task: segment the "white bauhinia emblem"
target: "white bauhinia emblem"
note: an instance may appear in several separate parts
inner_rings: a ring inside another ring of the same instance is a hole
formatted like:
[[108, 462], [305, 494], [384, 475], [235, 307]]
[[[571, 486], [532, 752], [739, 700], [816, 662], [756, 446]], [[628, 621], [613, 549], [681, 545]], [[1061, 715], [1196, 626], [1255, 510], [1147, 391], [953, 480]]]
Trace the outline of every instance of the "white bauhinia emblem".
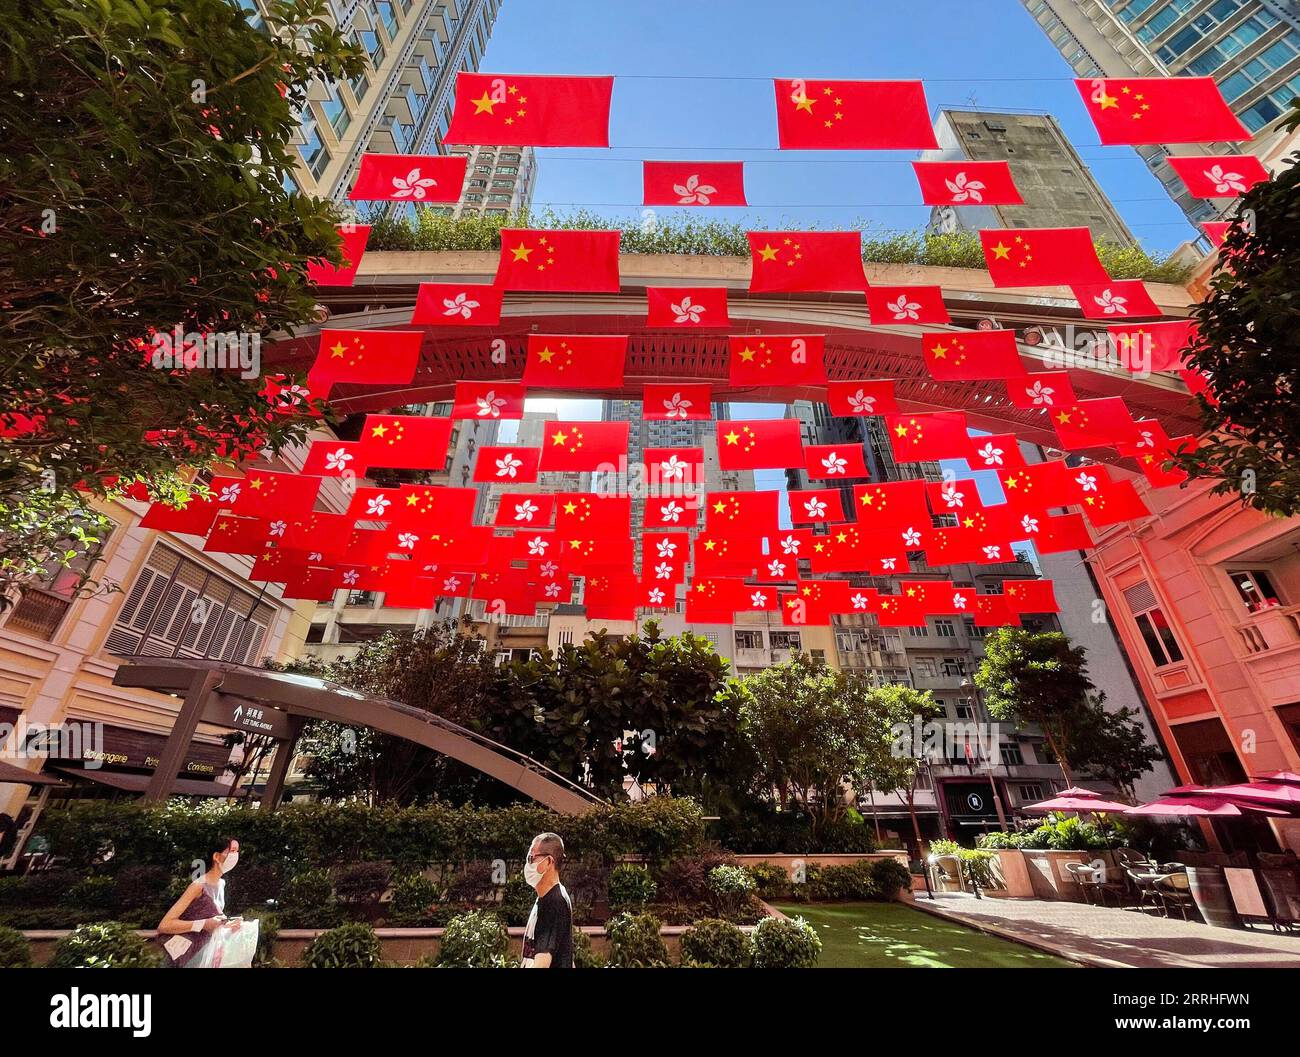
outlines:
[[900, 295], [895, 302], [887, 302], [886, 306], [893, 315], [895, 321], [918, 321], [921, 304], [909, 300], [906, 295]]
[[474, 310], [480, 306], [479, 302], [468, 297], [465, 292], [459, 292], [452, 298], [443, 298], [444, 315], [449, 317], [458, 316], [467, 320], [471, 318]]
[[942, 499], [949, 508], [962, 508], [964, 504], [964, 493], [958, 489], [955, 483], [947, 482], [942, 486], [941, 493]]
[[806, 515], [813, 518], [821, 518], [827, 513], [827, 505], [824, 501], [814, 498], [804, 502]]
[[235, 502], [239, 496], [241, 491], [241, 485], [238, 483], [232, 483], [223, 487], [219, 495], [219, 501], [223, 504], [229, 504]]
[[549, 541], [544, 538], [536, 535], [534, 538], [528, 541], [529, 554], [533, 556], [544, 556], [549, 546]]
[[977, 203], [982, 202], [982, 192], [985, 188], [985, 184], [981, 181], [969, 179], [965, 172], [961, 171], [951, 180], [944, 180], [952, 196], [952, 203], [957, 204], [969, 201]]
[[672, 311], [675, 315], [675, 322], [680, 324], [685, 323], [698, 324], [701, 320], [702, 315], [706, 310], [704, 306], [696, 305], [689, 296], [684, 296], [680, 303], [670, 305]]
[[1100, 295], [1094, 296], [1094, 301], [1103, 311], [1105, 315], [1128, 315], [1127, 303], [1128, 299], [1122, 296], [1116, 295], [1108, 288]]
[[659, 588], [652, 588], [648, 595], [648, 599], [651, 605], [658, 606], [665, 600], [665, 592]]
[[415, 200], [422, 200], [427, 196], [428, 189], [438, 186], [433, 178], [422, 177], [419, 167], [411, 169], [405, 178], [399, 177], [392, 177], [393, 188], [392, 198], [409, 198]]
[[398, 534], [397, 539], [400, 548], [413, 550], [418, 542], [419, 538], [416, 534], [408, 532]]
[[1098, 492], [1097, 479], [1094, 475], [1090, 475], [1085, 472], [1081, 472], [1075, 480], [1083, 492]]
[[1026, 394], [1035, 406], [1052, 406], [1053, 400], [1054, 388], [1045, 385], [1040, 381], [1035, 381], [1033, 385], [1025, 389]]
[[672, 565], [667, 562], [662, 562], [655, 566], [656, 579], [671, 579], [674, 570]]
[[1021, 525], [1024, 531], [1031, 534], [1039, 532], [1039, 520], [1027, 514], [1022, 517]]
[[326, 460], [326, 469], [333, 471], [341, 471], [346, 469], [348, 463], [355, 457], [344, 448], [339, 448], [334, 451], [327, 453]]
[[867, 608], [869, 602], [868, 597], [860, 593], [855, 593], [850, 600], [855, 609], [862, 610]]
[[506, 405], [506, 400], [497, 396], [494, 390], [490, 390], [477, 398], [477, 416], [484, 417], [499, 418], [502, 408]]
[[1217, 194], [1225, 195], [1231, 192], [1243, 193], [1248, 189], [1241, 174], [1233, 172], [1225, 172], [1221, 165], [1216, 164], [1204, 172], [1205, 177], [1215, 185], [1214, 189]]
[[306, 388], [298, 384], [294, 384], [281, 390], [276, 394], [275, 400], [282, 406], [294, 407], [300, 404], [309, 397], [310, 393]]
[[839, 456], [833, 451], [821, 460], [822, 465], [828, 476], [833, 475], [842, 475], [846, 473], [847, 462], [845, 458]]
[[455, 592], [459, 587], [461, 582], [457, 577], [453, 576], [444, 580], [443, 586], [442, 590], [449, 592]]
[[959, 592], [955, 592], [953, 596], [953, 605], [955, 609], [962, 610], [966, 609], [967, 605], [967, 598]]
[[767, 597], [765, 593], [761, 591], [756, 591], [751, 594], [750, 604], [753, 608], [758, 608], [766, 606], [767, 602]]
[[558, 564], [554, 562], [548, 561], [541, 564], [539, 570], [542, 576], [547, 579], [555, 577], [559, 570]]
[[665, 538], [657, 542], [657, 552], [660, 557], [666, 558], [670, 558], [674, 557], [678, 545], [675, 541]]
[[801, 541], [796, 537], [788, 535], [780, 541], [784, 553], [788, 555], [798, 555], [801, 543]]
[[525, 500], [516, 504], [515, 512], [515, 521], [531, 522], [534, 516], [539, 510], [539, 506], [530, 500]]
[[710, 201], [710, 196], [716, 193], [716, 188], [710, 185], [701, 183], [698, 174], [691, 174], [684, 184], [673, 184], [673, 191], [680, 196], [678, 204], [683, 205], [708, 205]]
[[902, 534], [902, 540], [905, 545], [918, 545], [921, 541], [921, 533], [913, 528], [907, 528]]
[[875, 413], [876, 397], [865, 394], [861, 388], [854, 395], [849, 396], [848, 401], [851, 411], [855, 414], [870, 415]]
[[287, 523], [282, 520], [275, 520], [270, 525], [268, 529], [268, 535], [276, 537], [282, 537], [287, 529]]
[[366, 512], [368, 515], [383, 516], [386, 510], [392, 501], [387, 496], [379, 495], [380, 496], [371, 497], [367, 502]]
[[897, 559], [893, 558], [881, 558], [881, 566], [883, 571], [892, 571], [896, 569]]
[[323, 552], [310, 552], [308, 556], [308, 561], [314, 562], [323, 560]]
[[999, 466], [1003, 465], [1003, 449], [996, 447], [991, 441], [982, 448], [978, 450], [979, 457], [982, 458], [986, 466]]
[[786, 565], [778, 559], [774, 559], [769, 563], [767, 567], [769, 574], [775, 577], [783, 577], [785, 573]]
[[678, 479], [684, 477], [689, 464], [681, 460], [674, 454], [668, 459], [660, 462], [661, 477], [668, 479]]
[[661, 506], [661, 518], [666, 522], [673, 523], [677, 523], [684, 512], [684, 507], [674, 502], [670, 502]]
[[359, 573], [354, 570], [349, 570], [343, 573], [342, 579], [345, 585], [352, 586], [359, 580]]
[[678, 391], [670, 398], [663, 401], [666, 417], [686, 419], [692, 406], [692, 401], [683, 398]]
[[1151, 431], [1143, 430], [1140, 434], [1139, 440], [1135, 444], [1136, 447], [1154, 447], [1154, 436]]
[[554, 583], [546, 585], [544, 592], [547, 598], [553, 598], [558, 597], [561, 591], [561, 585]]
[[513, 478], [517, 476], [517, 472], [523, 464], [521, 460], [516, 457], [511, 453], [506, 453], [496, 460], [496, 476]]
[[988, 545], [983, 548], [985, 556], [991, 559], [1000, 559], [1002, 551], [1001, 545]]

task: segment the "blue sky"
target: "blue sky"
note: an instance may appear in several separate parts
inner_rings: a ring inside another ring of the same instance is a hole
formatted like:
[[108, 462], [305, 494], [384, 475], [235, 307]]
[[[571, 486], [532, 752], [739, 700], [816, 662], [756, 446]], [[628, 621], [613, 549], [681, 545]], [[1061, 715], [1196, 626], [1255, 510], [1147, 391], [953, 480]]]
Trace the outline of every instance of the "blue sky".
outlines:
[[871, 0], [823, 0], [795, 4], [766, 0], [723, 0], [678, 4], [632, 0], [505, 0], [481, 67], [482, 72], [615, 74], [610, 149], [542, 149], [534, 205], [563, 211], [583, 205], [610, 217], [640, 216], [641, 159], [745, 160], [749, 209], [691, 209], [693, 216], [884, 230], [921, 228], [928, 219], [910, 165], [914, 152], [777, 152], [772, 77], [922, 78], [932, 113], [947, 105], [989, 109], [1049, 111], [1056, 117], [1126, 221], [1148, 250], [1167, 252], [1196, 234], [1130, 147], [1101, 147], [1071, 81], [1072, 71], [1017, 0], [911, 0], [907, 4]]

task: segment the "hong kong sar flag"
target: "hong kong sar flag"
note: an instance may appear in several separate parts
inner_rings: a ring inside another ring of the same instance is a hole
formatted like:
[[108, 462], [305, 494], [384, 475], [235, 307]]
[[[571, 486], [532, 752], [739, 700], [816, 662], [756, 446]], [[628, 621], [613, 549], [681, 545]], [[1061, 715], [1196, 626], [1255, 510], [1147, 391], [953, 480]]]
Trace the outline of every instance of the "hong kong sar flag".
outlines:
[[740, 421], [728, 420], [716, 424], [716, 439], [720, 470], [740, 470], [770, 468], [779, 469], [802, 467], [804, 462], [799, 421], [793, 419]]
[[753, 292], [865, 291], [867, 285], [861, 254], [861, 236], [859, 232], [753, 231], [747, 233], [751, 253], [752, 271], [749, 289]]
[[1011, 229], [981, 230], [980, 236], [989, 273], [996, 287], [1005, 288], [1045, 285], [1078, 285], [1104, 283], [1109, 278], [1098, 257], [1088, 227], [1073, 228]]
[[366, 153], [362, 158], [355, 183], [348, 196], [350, 200], [453, 203], [459, 200], [464, 183], [467, 158], [462, 155], [430, 156]]
[[620, 231], [502, 229], [500, 257], [495, 284], [501, 289], [564, 292], [618, 292]]
[[774, 80], [779, 145], [781, 149], [850, 149], [854, 150], [913, 149], [936, 149], [936, 140], [922, 83], [916, 81], [822, 80], [797, 78]]
[[609, 114], [613, 83], [613, 77], [537, 76], [460, 72], [457, 76], [454, 112], [443, 142], [451, 144], [609, 147]]
[[644, 161], [643, 166], [644, 205], [696, 206], [743, 206], [748, 204], [745, 197], [742, 162]]
[[456, 382], [451, 418], [456, 419], [509, 420], [523, 419], [526, 388], [520, 384], [470, 381]]
[[730, 325], [726, 288], [720, 287], [648, 287], [647, 292], [648, 310], [647, 325], [651, 327], [675, 328], [686, 327], [717, 327]]
[[968, 161], [946, 162], [912, 162], [920, 185], [924, 204], [932, 205], [1023, 205], [1023, 200], [1015, 185], [1008, 162], [1002, 161]]
[[1130, 318], [1158, 317], [1162, 314], [1141, 280], [1114, 280], [1105, 283], [1071, 287], [1085, 318], [1094, 319], [1119, 320]]
[[1251, 138], [1250, 133], [1227, 105], [1214, 79], [1206, 77], [1101, 78], [1076, 79], [1075, 83], [1103, 145], [1130, 145], [1245, 141]]
[[924, 325], [949, 324], [951, 320], [944, 302], [941, 286], [873, 286], [865, 292], [872, 325], [895, 324]]
[[836, 416], [867, 416], [896, 413], [898, 409], [894, 391], [895, 384], [894, 380], [867, 380], [863, 381], [831, 381], [827, 387], [827, 399], [832, 414]]
[[493, 285], [454, 283], [421, 283], [417, 293], [417, 299], [411, 320], [413, 324], [436, 326], [494, 326], [500, 323], [503, 299], [503, 292]]
[[310, 282], [323, 286], [352, 286], [366, 247], [371, 230], [370, 225], [341, 225], [337, 230], [342, 243], [341, 250], [342, 263], [336, 266], [325, 261], [309, 263], [306, 268], [306, 276]]
[[660, 421], [706, 421], [712, 419], [711, 388], [710, 383], [689, 383], [680, 385], [666, 384], [647, 384], [643, 390], [642, 413], [645, 420]]

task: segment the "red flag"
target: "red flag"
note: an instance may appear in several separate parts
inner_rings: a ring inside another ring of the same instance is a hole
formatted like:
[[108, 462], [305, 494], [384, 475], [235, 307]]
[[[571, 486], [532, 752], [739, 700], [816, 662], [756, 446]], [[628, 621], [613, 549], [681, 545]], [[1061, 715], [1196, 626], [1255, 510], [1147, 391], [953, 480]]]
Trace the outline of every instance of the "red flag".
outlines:
[[846, 520], [842, 505], [842, 494], [839, 489], [790, 490], [788, 494], [791, 519], [792, 524], [832, 523]]
[[1104, 283], [1072, 286], [1071, 291], [1078, 302], [1085, 319], [1113, 319], [1157, 317], [1162, 314], [1141, 280], [1114, 280]]
[[744, 188], [743, 162], [644, 161], [643, 166], [643, 205], [694, 206], [747, 206]]
[[361, 487], [352, 493], [347, 511], [348, 515], [357, 519], [365, 519], [388, 520], [399, 500], [400, 490], [395, 488]]
[[965, 450], [959, 457], [964, 458], [971, 469], [998, 469], [1004, 467], [1018, 467], [1025, 464], [1018, 440], [1014, 434], [971, 436]]
[[1213, 77], [1101, 78], [1076, 79], [1075, 84], [1104, 145], [1160, 145], [1172, 143], [1206, 143], [1220, 141], [1243, 141], [1251, 139], [1250, 133], [1226, 104]]
[[339, 330], [321, 330], [317, 357], [309, 373], [309, 381], [314, 386], [338, 381], [371, 384], [406, 384], [413, 379], [418, 365], [423, 336], [419, 331]]
[[656, 448], [645, 448], [642, 455], [648, 480], [652, 486], [667, 485], [678, 487], [702, 483], [704, 479], [704, 452], [702, 447], [680, 448]]
[[432, 529], [454, 529], [458, 526], [467, 528], [471, 523], [479, 496], [476, 489], [465, 487], [458, 488], [441, 485], [417, 485], [403, 484], [399, 491], [391, 513], [391, 521], [400, 528], [419, 524]]
[[1217, 249], [1222, 247], [1229, 231], [1233, 225], [1233, 222], [1207, 222], [1202, 222], [1202, 227], [1213, 246]]
[[905, 462], [960, 457], [968, 448], [968, 437], [965, 412], [936, 412], [904, 416], [886, 416], [886, 427], [896, 461]]
[[1056, 430], [1062, 448], [1070, 450], [1101, 446], [1113, 446], [1117, 443], [1134, 441], [1137, 437], [1138, 430], [1122, 397], [1109, 397], [1079, 401], [1069, 406], [1059, 406], [1051, 412], [1051, 421]]
[[192, 493], [182, 504], [173, 507], [161, 502], [152, 503], [141, 519], [139, 527], [161, 531], [207, 536], [220, 510], [220, 504], [215, 497], [206, 499]]
[[1004, 595], [977, 594], [974, 624], [979, 627], [1019, 626], [1021, 620]]
[[1124, 367], [1132, 373], [1143, 373], [1178, 370], [1183, 366], [1183, 355], [1196, 338], [1196, 324], [1190, 320], [1175, 320], [1148, 324], [1107, 327], [1107, 334], [1110, 345]]
[[774, 490], [760, 490], [749, 492], [708, 492], [703, 499], [707, 525], [715, 527], [731, 525], [757, 534], [777, 530], [779, 503], [779, 492]]
[[334, 583], [336, 578], [336, 572], [333, 567], [325, 567], [308, 567], [290, 576], [282, 592], [282, 598], [290, 600], [304, 600], [320, 602], [331, 601], [335, 591]]
[[898, 409], [894, 392], [895, 382], [891, 380], [868, 380], [864, 381], [833, 381], [827, 385], [827, 400], [833, 416], [868, 416], [897, 413]]
[[305, 517], [291, 522], [283, 537], [282, 546], [306, 552], [308, 562], [319, 562], [341, 558], [347, 554], [351, 542], [355, 519], [345, 514], [337, 514], [321, 511], [313, 511]]
[[456, 383], [451, 419], [516, 420], [523, 418], [526, 390], [523, 384], [461, 381]]
[[642, 565], [644, 581], [673, 584], [684, 582], [686, 566], [690, 557], [690, 534], [685, 532], [661, 532], [642, 533]]
[[739, 535], [731, 528], [715, 530], [706, 528], [694, 540], [693, 555], [696, 570], [702, 574], [734, 572], [743, 575], [749, 575], [763, 562], [763, 536]]
[[652, 421], [674, 420], [706, 421], [712, 419], [711, 388], [710, 383], [689, 383], [680, 385], [649, 384], [644, 387], [642, 412], [644, 419]]
[[728, 326], [730, 322], [726, 288], [720, 287], [647, 287], [648, 309], [647, 326], [655, 328], [702, 327], [715, 327]]
[[869, 477], [870, 473], [865, 463], [862, 445], [857, 442], [841, 445], [826, 445], [806, 446], [804, 450], [806, 475], [811, 479], [840, 480]]
[[336, 229], [342, 241], [341, 251], [342, 263], [337, 267], [324, 261], [306, 264], [306, 276], [308, 281], [321, 286], [334, 286], [347, 287], [352, 286], [366, 247], [371, 230], [370, 225], [342, 225]]
[[965, 205], [969, 206], [1016, 205], [1023, 204], [1023, 200], [1015, 185], [1009, 164], [1005, 161], [937, 161], [912, 163], [920, 185], [924, 204], [932, 205]]
[[1074, 493], [1068, 475], [1068, 469], [1062, 459], [1048, 462], [1008, 469], [997, 474], [1010, 512], [1016, 515], [1022, 512], [1039, 511], [1070, 505]]
[[867, 289], [866, 296], [872, 325], [898, 324], [921, 325], [949, 324], [951, 320], [944, 301], [941, 286], [878, 286], [872, 285]]
[[1049, 580], [1004, 580], [1003, 585], [1003, 594], [1014, 610], [1019, 613], [1056, 613], [1060, 611], [1055, 595], [1053, 582]]
[[698, 504], [693, 497], [669, 497], [655, 498], [645, 499], [643, 518], [643, 526], [648, 529], [657, 528], [681, 528], [697, 525]]
[[556, 496], [552, 494], [507, 493], [502, 496], [493, 523], [497, 527], [509, 527], [528, 528], [550, 525], [554, 515]]
[[997, 378], [1014, 378], [1026, 373], [1019, 356], [1015, 331], [1011, 330], [974, 331], [931, 333], [922, 334], [921, 342], [925, 363], [932, 377], [940, 381], [958, 381]]
[[416, 416], [367, 415], [361, 433], [362, 451], [369, 465], [381, 467], [442, 470], [446, 464], [453, 420], [445, 417]]
[[354, 477], [363, 476], [367, 468], [360, 441], [314, 440], [310, 447], [302, 469], [304, 474], [322, 477]]
[[227, 514], [218, 514], [202, 550], [211, 553], [229, 553], [250, 555], [262, 553], [270, 539], [269, 532], [269, 522], [263, 517], [243, 517]]
[[627, 335], [549, 335], [529, 334], [527, 345], [527, 356], [523, 376], [524, 385], [531, 388], [556, 387], [567, 389], [606, 389], [622, 387], [628, 344]]
[[626, 496], [606, 496], [591, 494], [567, 494], [561, 496], [556, 515], [556, 533], [563, 537], [594, 538], [598, 539], [631, 537], [631, 498]]
[[1081, 514], [1072, 513], [1058, 516], [1044, 516], [1038, 519], [1030, 518], [1026, 515], [1027, 519], [1035, 522], [1035, 527], [1027, 532], [1027, 537], [1033, 540], [1036, 550], [1041, 554], [1059, 553], [1086, 550], [1092, 547], [1093, 541]]
[[860, 232], [752, 231], [747, 233], [751, 254], [752, 270], [749, 288], [750, 292], [865, 291], [867, 284], [862, 259]]
[[921, 81], [818, 80], [800, 79], [775, 79], [774, 85], [780, 149], [830, 150], [937, 149], [937, 143]]
[[277, 519], [306, 514], [314, 505], [321, 483], [320, 477], [251, 469], [243, 483], [243, 487], [231, 508], [234, 514]]
[[472, 480], [481, 483], [530, 483], [536, 481], [539, 467], [540, 449], [536, 448], [512, 446], [486, 446], [479, 449]]
[[452, 121], [442, 141], [447, 144], [568, 147], [579, 146], [609, 147], [609, 115], [613, 77], [539, 76], [474, 73], [458, 72]]
[[1008, 229], [981, 230], [980, 235], [988, 270], [995, 287], [1008, 288], [1033, 286], [1104, 284], [1109, 278], [1097, 255], [1090, 231], [1087, 227], [1072, 228]]
[[314, 418], [322, 417], [322, 402], [329, 389], [329, 384], [324, 385], [325, 392], [314, 391], [310, 385], [300, 384], [291, 377], [283, 374], [273, 374], [266, 377], [264, 386], [258, 395], [264, 398], [272, 414], [293, 416], [304, 415]]
[[922, 523], [928, 528], [931, 523], [929, 510], [925, 497], [925, 481], [902, 481], [892, 483], [861, 485], [853, 487], [854, 505], [858, 515], [858, 524], [865, 530], [888, 529]]
[[354, 185], [348, 196], [350, 200], [453, 203], [459, 201], [464, 186], [467, 158], [462, 155], [414, 155], [365, 153], [362, 157]]
[[503, 299], [502, 290], [493, 285], [457, 283], [420, 283], [411, 320], [412, 324], [436, 326], [495, 326], [500, 324]]
[[562, 292], [618, 292], [620, 287], [619, 270], [620, 231], [502, 229], [500, 259], [495, 284], [502, 289]]
[[795, 385], [825, 384], [824, 337], [820, 335], [794, 336], [790, 335], [730, 336], [729, 380], [732, 386]]
[[1026, 374], [1020, 377], [1008, 379], [1006, 383], [1009, 399], [1019, 409], [1048, 408], [1061, 404], [1068, 405], [1076, 400], [1067, 371]]
[[602, 469], [616, 469], [627, 454], [630, 422], [563, 422], [547, 421], [545, 425], [539, 468], [543, 471], [592, 471]]
[[715, 428], [719, 465], [721, 470], [778, 469], [800, 467], [804, 464], [800, 424], [794, 419], [745, 421], [729, 420], [716, 423]]

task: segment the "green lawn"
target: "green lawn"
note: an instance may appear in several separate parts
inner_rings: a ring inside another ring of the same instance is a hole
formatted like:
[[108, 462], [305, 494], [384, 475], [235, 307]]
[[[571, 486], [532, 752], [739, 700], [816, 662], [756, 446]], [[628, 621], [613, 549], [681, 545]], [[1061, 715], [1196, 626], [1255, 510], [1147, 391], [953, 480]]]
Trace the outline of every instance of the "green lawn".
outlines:
[[778, 904], [778, 909], [792, 917], [801, 916], [816, 928], [824, 944], [818, 968], [871, 968], [880, 967], [945, 968], [1040, 968], [1074, 967], [1071, 962], [937, 918], [900, 903], [848, 903], [844, 904]]

